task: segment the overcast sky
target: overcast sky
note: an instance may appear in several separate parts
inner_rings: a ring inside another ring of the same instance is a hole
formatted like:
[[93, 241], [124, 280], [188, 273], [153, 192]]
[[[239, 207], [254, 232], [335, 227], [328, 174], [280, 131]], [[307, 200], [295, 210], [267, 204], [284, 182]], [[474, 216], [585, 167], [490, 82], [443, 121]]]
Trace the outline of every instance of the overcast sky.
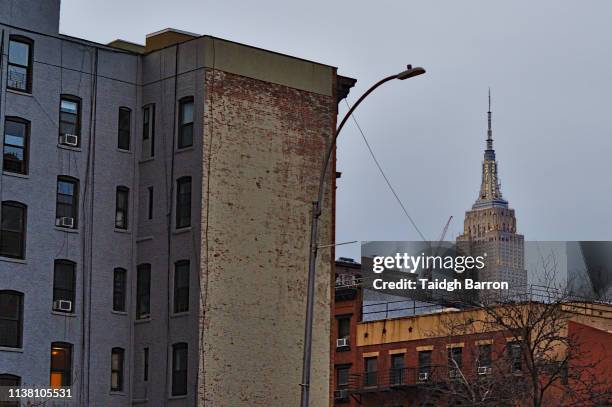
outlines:
[[[305, 1], [107, 0], [62, 0], [61, 32], [103, 43], [119, 38], [143, 44], [146, 34], [167, 27], [208, 34], [336, 66], [341, 74], [359, 79], [348, 100], [352, 102], [379, 78], [401, 70], [408, 63], [425, 67], [428, 74], [405, 81], [391, 82], [371, 96], [358, 110], [357, 117], [376, 154], [412, 217], [428, 239], [439, 239], [448, 216], [454, 216], [447, 238], [454, 238], [462, 230], [464, 211], [470, 208], [478, 193], [486, 127], [487, 90], [490, 85], [493, 96], [493, 128], [503, 194], [516, 211], [519, 231], [529, 240], [612, 240], [612, 2], [604, 0], [576, 1], [390, 1], [368, 2], [315, 0]], [[338, 170], [344, 174], [338, 184], [337, 241], [362, 240], [415, 240], [419, 239], [377, 171], [354, 124], [344, 129], [338, 149]], [[338, 247], [337, 256], [359, 257], [358, 245]]]

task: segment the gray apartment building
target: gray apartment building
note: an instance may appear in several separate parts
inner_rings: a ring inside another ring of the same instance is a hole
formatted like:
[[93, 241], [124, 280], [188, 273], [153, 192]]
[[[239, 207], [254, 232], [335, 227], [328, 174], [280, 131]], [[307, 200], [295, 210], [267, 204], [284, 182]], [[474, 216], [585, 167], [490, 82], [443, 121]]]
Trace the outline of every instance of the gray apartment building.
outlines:
[[[2, 139], [0, 262], [0, 386], [71, 387], [72, 401], [53, 401], [60, 406], [296, 406], [299, 400], [309, 232], [308, 223], [325, 147], [335, 131], [338, 104], [356, 81], [338, 76], [333, 67], [216, 38], [167, 29], [148, 35], [144, 46], [120, 40], [105, 45], [59, 34], [59, 0], [0, 0], [0, 132]], [[329, 405], [330, 362], [329, 347], [333, 250], [323, 250], [318, 269], [313, 352], [312, 406]], [[320, 241], [334, 242], [335, 178], [330, 175]]]

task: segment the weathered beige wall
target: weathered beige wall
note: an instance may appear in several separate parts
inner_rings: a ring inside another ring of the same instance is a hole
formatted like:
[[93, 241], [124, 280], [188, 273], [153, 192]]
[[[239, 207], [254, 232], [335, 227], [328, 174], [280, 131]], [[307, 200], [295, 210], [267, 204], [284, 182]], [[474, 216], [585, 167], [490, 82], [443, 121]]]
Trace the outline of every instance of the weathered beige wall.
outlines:
[[[204, 164], [202, 205], [201, 336], [199, 390], [199, 406], [295, 406], [299, 404], [301, 375], [311, 202], [315, 199], [324, 148], [335, 127], [336, 105], [332, 90], [324, 95], [217, 70], [206, 69], [206, 79]], [[317, 274], [311, 406], [329, 406], [329, 348], [331, 265], [330, 250], [322, 250]], [[321, 224], [320, 242], [329, 242], [333, 231], [331, 212], [332, 199], [328, 194]]]

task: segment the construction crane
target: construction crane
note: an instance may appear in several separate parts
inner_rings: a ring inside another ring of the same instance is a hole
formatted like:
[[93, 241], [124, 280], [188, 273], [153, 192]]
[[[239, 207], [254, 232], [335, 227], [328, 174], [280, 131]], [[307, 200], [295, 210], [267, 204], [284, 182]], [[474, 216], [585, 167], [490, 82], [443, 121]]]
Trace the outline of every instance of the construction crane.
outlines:
[[453, 216], [451, 215], [445, 225], [443, 229], [442, 234], [439, 240], [439, 244], [443, 241], [448, 231], [449, 227], [450, 224], [453, 218]]

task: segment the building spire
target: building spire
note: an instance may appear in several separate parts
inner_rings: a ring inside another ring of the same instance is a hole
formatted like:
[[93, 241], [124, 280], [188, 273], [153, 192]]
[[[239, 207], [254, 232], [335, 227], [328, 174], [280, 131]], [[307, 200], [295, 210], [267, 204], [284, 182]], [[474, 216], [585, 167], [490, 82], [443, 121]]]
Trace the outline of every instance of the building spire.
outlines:
[[507, 203], [502, 197], [498, 177], [497, 164], [493, 147], [492, 128], [491, 95], [490, 89], [489, 87], [488, 98], [488, 110], [487, 112], [488, 124], [486, 144], [486, 148], [484, 152], [484, 160], [482, 166], [482, 182], [479, 197], [474, 207], [490, 204], [503, 205], [507, 205]]
[[487, 114], [488, 114], [488, 122], [487, 141], [487, 150], [493, 150], [492, 128], [492, 122], [491, 101], [491, 91], [489, 87], [488, 98], [488, 106], [489, 106]]

